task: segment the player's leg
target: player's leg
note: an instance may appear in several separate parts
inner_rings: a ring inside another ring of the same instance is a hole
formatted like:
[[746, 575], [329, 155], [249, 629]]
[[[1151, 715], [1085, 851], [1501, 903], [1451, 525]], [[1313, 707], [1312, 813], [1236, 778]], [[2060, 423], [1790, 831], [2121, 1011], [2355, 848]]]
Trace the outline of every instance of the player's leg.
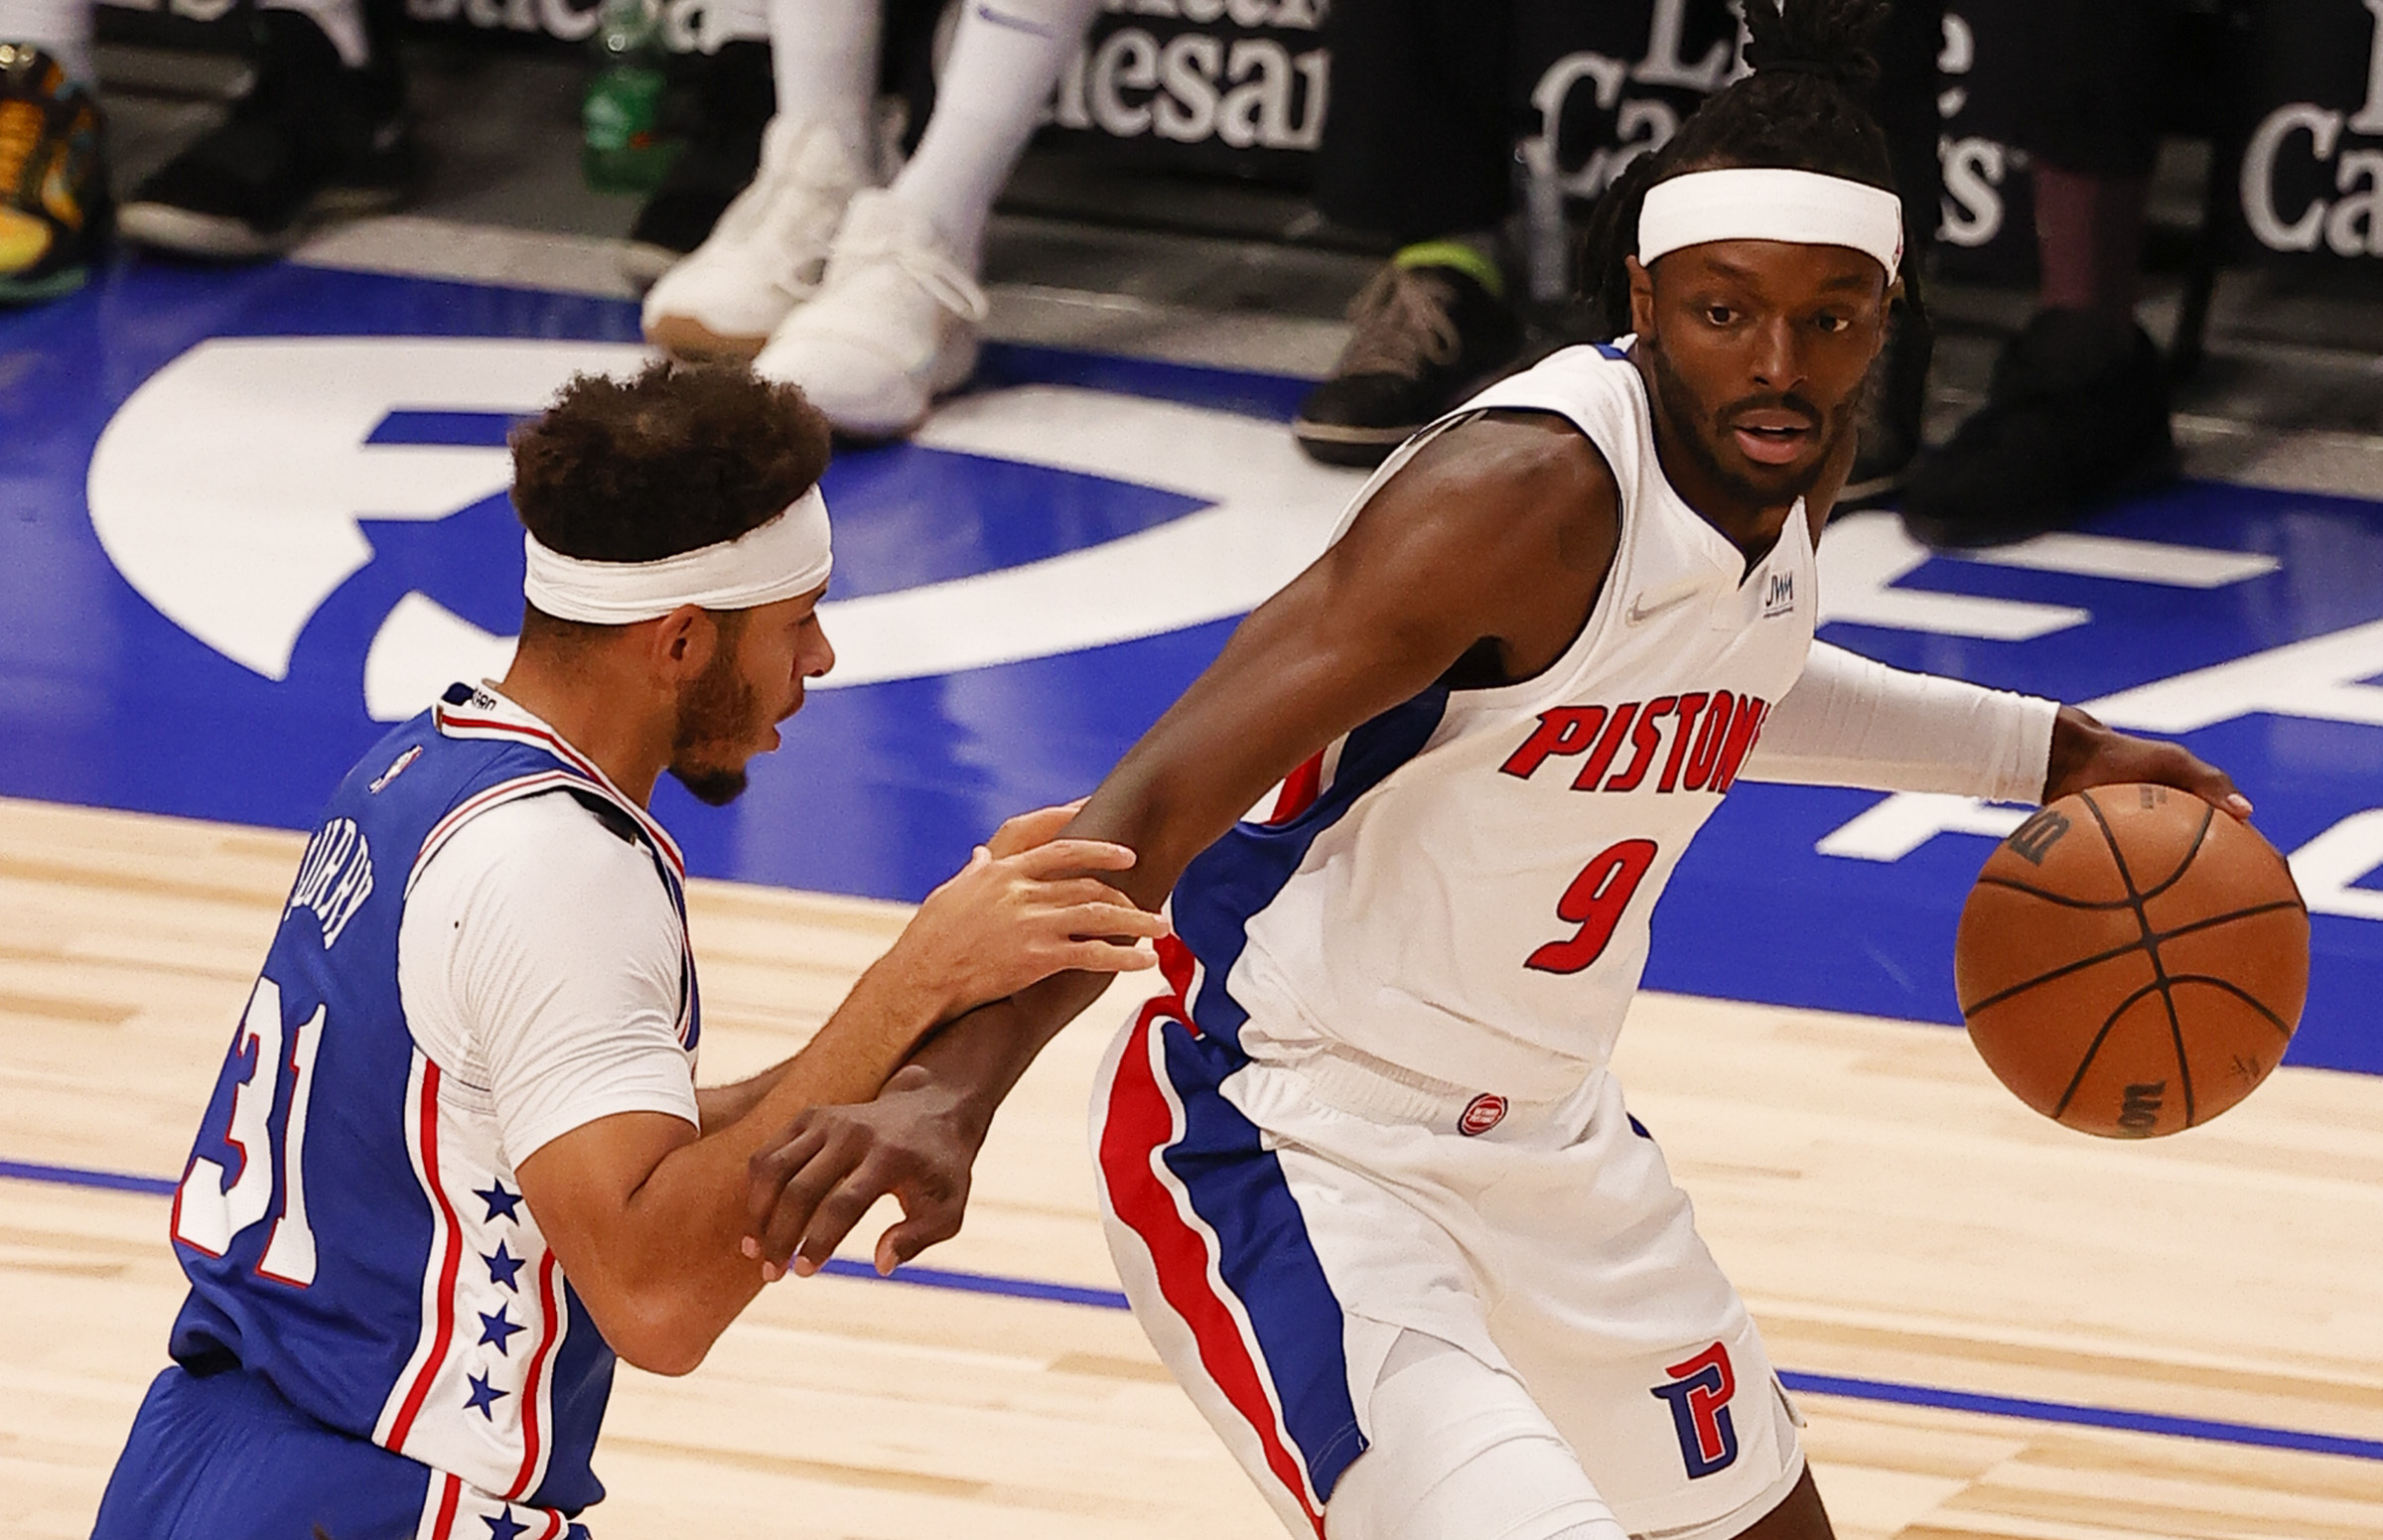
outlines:
[[1292, 1533], [1335, 1540], [1623, 1540], [1580, 1462], [1504, 1361], [1486, 1330], [1483, 1297], [1497, 1286], [1474, 1263], [1482, 1248], [1456, 1238], [1480, 1191], [1499, 1181], [1500, 1152], [1394, 1117], [1381, 1121], [1318, 1100], [1311, 1076], [1248, 1064], [1218, 1039], [1193, 1037], [1177, 1020], [1143, 1020], [1114, 1045], [1094, 1087], [1093, 1138], [1111, 1251], [1139, 1321], [1168, 1366]]
[[731, 205], [758, 174], [766, 128], [775, 109], [775, 88], [767, 10], [761, 0], [719, 0], [697, 9], [693, 51], [670, 62], [670, 91], [691, 108], [685, 143], [642, 204], [619, 251], [622, 274], [643, 291], [702, 244]]
[[879, 71], [882, 0], [769, 0], [768, 12], [776, 111], [764, 131], [759, 169], [692, 254], [662, 274], [644, 298], [642, 317], [646, 339], [677, 356], [708, 360], [749, 361], [792, 311], [817, 292], [837, 228], [853, 196], [871, 181], [874, 108]]
[[[1292, 1534], [1314, 1534], [1338, 1476], [1363, 1447], [1355, 1387], [1372, 1385], [1396, 1330], [1355, 1329], [1317, 1249], [1308, 1214], [1267, 1137], [1221, 1090], [1243, 1066], [1225, 1045], [1192, 1035], [1179, 1022], [1147, 1014], [1114, 1042], [1095, 1080], [1091, 1109], [1092, 1148], [1107, 1239], [1127, 1296], [1160, 1357]], [[1328, 1204], [1326, 1211], [1347, 1217], [1364, 1195], [1344, 1183], [1348, 1204]]]
[[1686, 1196], [1677, 1189], [1650, 1134], [1628, 1114], [1610, 1075], [1598, 1088], [1584, 1128], [1571, 1142], [1519, 1163], [1482, 1203], [1484, 1226], [1500, 1239], [1507, 1286], [1488, 1322], [1494, 1339], [1628, 1533], [1675, 1540], [1827, 1540], [1830, 1530], [1801, 1450], [1797, 1419], [1743, 1303], [1697, 1234]]
[[794, 310], [754, 362], [757, 372], [799, 385], [840, 431], [868, 438], [905, 434], [916, 427], [934, 396], [957, 386], [973, 371], [985, 300], [976, 282], [983, 232], [993, 203], [1021, 153], [1099, 0], [972, 0], [963, 13], [919, 149], [889, 189], [855, 195], [838, 234], [818, 294]]
[[100, 117], [91, 67], [92, 0], [0, 0], [0, 304], [38, 301], [70, 293], [85, 283], [111, 222]]
[[120, 229], [130, 240], [191, 255], [235, 260], [265, 258], [289, 251], [322, 219], [385, 210], [410, 197], [419, 165], [405, 114], [405, 86], [394, 41], [402, 14], [385, 2], [368, 8], [362, 0], [261, 0], [250, 18], [256, 73], [222, 125], [202, 136], [137, 186], [120, 212]]
[[1985, 404], [1961, 424], [1950, 443], [1920, 458], [1901, 507], [1910, 532], [1933, 545], [1996, 545], [2074, 523], [2126, 489], [2173, 476], [2175, 456], [2164, 359], [2135, 316], [2146, 205], [2160, 138], [2158, 105], [2164, 45], [2183, 9], [2175, 0], [2026, 0], [2023, 22], [2035, 50], [2018, 137], [2033, 158], [2034, 210], [2041, 277], [2037, 312], [1997, 359]]
[[1411, 1331], [1401, 1333], [1388, 1354], [1368, 1404], [1369, 1449], [1341, 1476], [1326, 1509], [1326, 1540], [1624, 1540], [1624, 1533], [1565, 1441], [1516, 1377], [1446, 1341]]
[[562, 1514], [498, 1500], [358, 1438], [335, 1432], [296, 1410], [261, 1380], [237, 1367], [198, 1376], [177, 1365], [158, 1376], [147, 1393], [110, 1478], [94, 1521], [93, 1540], [221, 1540], [228, 1536], [383, 1536], [431, 1532], [442, 1512], [457, 1535], [474, 1519], [490, 1518], [491, 1532], [563, 1535]]

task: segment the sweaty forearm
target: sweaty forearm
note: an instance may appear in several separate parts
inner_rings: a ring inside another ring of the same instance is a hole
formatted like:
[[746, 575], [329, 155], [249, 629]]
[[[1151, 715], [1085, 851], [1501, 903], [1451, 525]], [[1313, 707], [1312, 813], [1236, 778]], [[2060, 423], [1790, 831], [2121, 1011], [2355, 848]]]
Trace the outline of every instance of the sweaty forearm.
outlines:
[[2043, 794], [2057, 705], [2053, 702], [1941, 677], [1894, 669], [1829, 644], [1814, 642], [1802, 677], [1767, 716], [1741, 773], [1751, 779], [1902, 791], [1948, 792], [2006, 801], [2035, 801]]

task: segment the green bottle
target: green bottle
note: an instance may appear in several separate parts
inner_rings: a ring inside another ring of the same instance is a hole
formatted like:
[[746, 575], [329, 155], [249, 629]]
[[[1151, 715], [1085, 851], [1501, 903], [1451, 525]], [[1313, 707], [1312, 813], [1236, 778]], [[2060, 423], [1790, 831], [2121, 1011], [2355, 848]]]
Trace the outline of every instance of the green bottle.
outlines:
[[591, 187], [609, 192], [648, 192], [657, 186], [679, 146], [658, 134], [664, 84], [658, 11], [654, 0], [604, 0], [592, 44], [598, 55], [598, 66], [583, 98], [583, 172]]

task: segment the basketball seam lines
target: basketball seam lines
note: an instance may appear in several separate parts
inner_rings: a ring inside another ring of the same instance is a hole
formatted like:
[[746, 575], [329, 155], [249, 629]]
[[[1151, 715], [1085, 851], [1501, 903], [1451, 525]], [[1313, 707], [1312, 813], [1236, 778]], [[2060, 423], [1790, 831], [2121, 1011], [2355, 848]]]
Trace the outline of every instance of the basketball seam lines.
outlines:
[[[2039, 984], [2052, 981], [2088, 967], [2114, 960], [2147, 946], [2147, 941], [2139, 940], [2070, 963], [1961, 1007], [1965, 1017], [2000, 1004]], [[2154, 932], [2149, 938], [2150, 943], [2163, 942], [2236, 920], [2282, 910], [2299, 910], [2304, 907], [2295, 899], [2275, 901], [2200, 919], [2165, 932]], [[2032, 895], [2037, 891], [2016, 884], [1997, 883]], [[2270, 1012], [2271, 1020], [2282, 1021]]]
[[[2142, 895], [2137, 888], [2122, 848], [2090, 790], [2078, 793], [2104, 837], [2120, 875], [2139, 925], [2145, 949], [2154, 971], [2154, 983], [2162, 998], [2176, 1052], [2177, 1072], [2185, 1106], [2185, 1128], [2195, 1123], [2195, 1107], [2190, 1070], [2182, 1045], [2180, 1022], [2174, 1006], [2172, 985], [2158, 950]], [[2204, 803], [2203, 820], [2191, 847], [2170, 882], [2178, 880], [2189, 866], [2207, 832], [2214, 810]], [[2124, 1005], [2108, 1019], [2080, 1067], [2078, 1083], [2112, 1026], [2125, 1009]]]
[[2235, 996], [2251, 1007], [2280, 1031], [2288, 1041], [2294, 1031], [2273, 1011], [2230, 980], [2211, 975], [2178, 975], [2172, 983], [2196, 983], [2214, 986]]
[[2123, 999], [2106, 1018], [2080, 1061], [2071, 1081], [2056, 1104], [2051, 1115], [2056, 1118], [2064, 1113], [2089, 1069], [2090, 1065], [2118, 1019], [2137, 1002], [2164, 986], [2157, 978], [2154, 983], [2145, 985]]

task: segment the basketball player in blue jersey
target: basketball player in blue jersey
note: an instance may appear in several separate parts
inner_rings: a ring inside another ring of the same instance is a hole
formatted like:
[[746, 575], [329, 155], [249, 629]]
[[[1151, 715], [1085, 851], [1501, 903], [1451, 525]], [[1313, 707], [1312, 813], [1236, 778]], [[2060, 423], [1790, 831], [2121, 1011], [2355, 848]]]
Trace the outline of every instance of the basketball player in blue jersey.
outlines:
[[[1131, 852], [1087, 840], [1047, 841], [1068, 809], [1016, 819], [926, 904], [800, 1053], [743, 1084], [698, 1089], [693, 1079], [701, 1017], [677, 849], [645, 807], [665, 770], [706, 801], [727, 802], [834, 656], [815, 613], [832, 565], [826, 510], [814, 485], [828, 458], [828, 426], [795, 390], [734, 370], [653, 367], [629, 382], [582, 377], [514, 441], [514, 499], [527, 529], [527, 605], [517, 657], [495, 686], [457, 686], [355, 766], [309, 842], [278, 932], [238, 1027], [173, 1207], [172, 1239], [192, 1289], [101, 1504], [95, 1535], [222, 1540], [549, 1540], [588, 1533], [575, 1518], [603, 1494], [590, 1464], [617, 1356], [662, 1374], [690, 1371], [764, 1282], [741, 1252], [750, 1162], [815, 1105], [868, 1099], [936, 1024], [1064, 968], [1107, 972], [1146, 965], [1163, 923], [1085, 873], [1126, 869]], [[900, 1189], [914, 1172], [889, 1151], [872, 1176]]]

